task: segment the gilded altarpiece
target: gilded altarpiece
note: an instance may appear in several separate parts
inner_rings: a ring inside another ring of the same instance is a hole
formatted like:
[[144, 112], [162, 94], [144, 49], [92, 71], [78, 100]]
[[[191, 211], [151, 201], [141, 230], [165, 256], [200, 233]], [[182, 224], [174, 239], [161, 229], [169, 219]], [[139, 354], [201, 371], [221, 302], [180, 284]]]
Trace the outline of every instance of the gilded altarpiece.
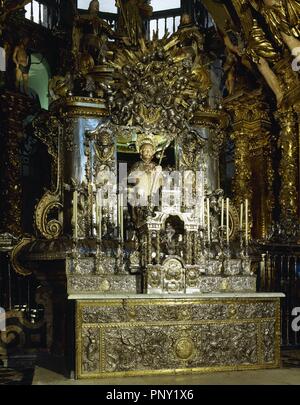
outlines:
[[[51, 276], [58, 269], [61, 295], [56, 304], [73, 299], [76, 305], [76, 374], [78, 378], [268, 368], [279, 367], [280, 294], [257, 294], [250, 233], [257, 238], [264, 238], [272, 221], [273, 195], [272, 139], [270, 111], [261, 89], [229, 95], [223, 105], [221, 91], [213, 96], [213, 59], [205, 50], [203, 34], [188, 15], [183, 15], [177, 31], [160, 39], [156, 32], [150, 42], [141, 32], [127, 32], [124, 38], [115, 34], [99, 16], [99, 2], [93, 1], [84, 17], [77, 16], [74, 21], [70, 59], [74, 59], [74, 71], [66, 71], [64, 77], [53, 77], [49, 84], [50, 108], [33, 119], [35, 135], [46, 144], [53, 161], [55, 178], [53, 190], [48, 190], [37, 204], [35, 214], [36, 237], [19, 244], [14, 252], [14, 267], [22, 274], [27, 274], [18, 261], [18, 255]], [[234, 141], [236, 169], [232, 201], [220, 188], [219, 153], [225, 146], [226, 136]], [[281, 176], [286, 179], [296, 160], [294, 122], [278, 114], [281, 125], [281, 146], [288, 159], [281, 162]], [[293, 170], [291, 182], [283, 185], [280, 197], [283, 209], [286, 205], [295, 213], [297, 176]], [[122, 183], [120, 163], [128, 163], [128, 171]], [[60, 327], [64, 327], [66, 313], [62, 308]], [[255, 48], [246, 50], [247, 58], [255, 53]], [[92, 21], [95, 31], [87, 35]], [[256, 212], [255, 221], [250, 211]], [[134, 194], [138, 203], [130, 198]]]

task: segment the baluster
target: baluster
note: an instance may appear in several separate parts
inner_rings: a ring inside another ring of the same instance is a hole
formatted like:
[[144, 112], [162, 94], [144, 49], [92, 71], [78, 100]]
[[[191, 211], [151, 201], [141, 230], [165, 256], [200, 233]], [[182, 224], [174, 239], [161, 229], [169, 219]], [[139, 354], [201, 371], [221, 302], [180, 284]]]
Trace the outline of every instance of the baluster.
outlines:
[[282, 288], [285, 292], [285, 273], [284, 260], [285, 258], [282, 254], [280, 257], [280, 274], [279, 272], [280, 278], [279, 289], [282, 290]]
[[270, 255], [269, 259], [269, 263], [267, 273], [267, 286], [266, 291], [270, 291], [271, 287], [271, 276], [273, 269], [273, 264], [275, 261], [275, 257], [271, 257]]
[[[288, 282], [290, 299], [289, 320], [289, 324], [291, 327], [291, 322], [292, 320], [291, 315], [291, 311], [294, 306], [295, 299], [294, 301], [295, 294], [294, 296], [295, 290], [295, 281], [293, 275], [294, 275], [294, 271], [296, 259], [295, 256], [291, 256], [290, 259], [288, 277]], [[291, 344], [295, 344], [295, 335], [293, 334], [291, 328], [290, 331], [290, 335]], [[291, 341], [294, 340], [294, 343]]]
[[267, 274], [268, 258], [268, 251], [267, 253], [263, 255], [263, 261], [264, 265], [262, 275], [263, 282], [261, 290], [265, 291], [266, 290]]
[[160, 237], [160, 230], [158, 230], [156, 236], [157, 239], [156, 240], [157, 244], [156, 242], [156, 253], [157, 255], [156, 260], [157, 258], [156, 262], [159, 266], [160, 262], [160, 242], [161, 244]]
[[33, 1], [31, 1], [31, 11], [30, 20], [33, 21], [34, 21], [33, 5]]
[[48, 7], [44, 10], [46, 10], [47, 20], [47, 28], [50, 28], [50, 8]]
[[[283, 317], [282, 319], [285, 330], [285, 344], [288, 345], [289, 343], [289, 337], [288, 312], [288, 307], [289, 309], [288, 302], [288, 297], [286, 296], [284, 301], [283, 308]], [[283, 267], [284, 261], [284, 257], [282, 254], [280, 262], [280, 274], [281, 278], [280, 287], [280, 291], [285, 293], [286, 295], [286, 284], [284, 266]]]
[[265, 263], [264, 268], [264, 278], [263, 282], [264, 280], [263, 287], [264, 291], [268, 290], [267, 289], [267, 277], [268, 267], [270, 260], [269, 256], [269, 252], [266, 253], [268, 254], [266, 254], [264, 259]]
[[[0, 307], [4, 307], [4, 303], [2, 301], [4, 298], [5, 290], [4, 292], [3, 283], [3, 273], [4, 272], [0, 271]], [[0, 253], [0, 268], [2, 268], [2, 258]]]
[[152, 231], [150, 230], [148, 230], [148, 264], [151, 264], [152, 262]]
[[8, 262], [8, 286], [9, 302], [9, 310], [13, 309], [12, 308], [12, 289], [11, 282], [12, 284], [11, 275], [11, 269], [9, 260], [10, 260], [9, 256], [7, 254]]
[[265, 274], [265, 258], [266, 254], [262, 254], [261, 256], [261, 260], [259, 265], [258, 276], [258, 291], [263, 291], [264, 282]]
[[[295, 287], [295, 294], [293, 302], [297, 302], [297, 280], [298, 276], [297, 271], [297, 257], [294, 257], [295, 262], [294, 271], [294, 278], [293, 283]], [[294, 333], [295, 339], [295, 346], [299, 345], [298, 344], [298, 332], [295, 331]]]
[[17, 284], [18, 296], [17, 300], [19, 307], [20, 310], [22, 306], [22, 285], [21, 281], [20, 276], [17, 276]]
[[38, 15], [39, 20], [39, 24], [42, 24], [42, 15], [41, 17], [42, 6], [40, 2], [38, 3], [39, 11], [39, 17]]
[[286, 273], [284, 279], [285, 286], [286, 302], [286, 326], [287, 340], [287, 344], [290, 345], [290, 320], [290, 292], [289, 279], [288, 274], [289, 276], [290, 255], [286, 257], [287, 264]]
[[177, 17], [173, 16], [173, 33], [174, 33], [176, 29], [175, 20], [175, 18]]
[[30, 280], [28, 277], [27, 282], [27, 313], [29, 317], [30, 315]]

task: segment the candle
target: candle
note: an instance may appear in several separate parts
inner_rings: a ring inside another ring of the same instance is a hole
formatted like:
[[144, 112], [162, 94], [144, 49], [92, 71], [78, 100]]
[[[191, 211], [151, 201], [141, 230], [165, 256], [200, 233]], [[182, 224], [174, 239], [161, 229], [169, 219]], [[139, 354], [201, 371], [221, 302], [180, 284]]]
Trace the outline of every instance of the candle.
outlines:
[[229, 244], [229, 198], [226, 198], [226, 230], [227, 244]]
[[201, 197], [200, 210], [200, 226], [203, 227], [204, 225], [204, 212], [205, 198], [203, 197]]
[[208, 197], [207, 199], [207, 231], [208, 243], [210, 243], [210, 201]]
[[119, 236], [121, 240], [122, 242], [123, 240], [123, 232], [124, 234], [123, 225], [123, 196], [122, 194], [118, 194], [118, 222], [119, 232]]
[[74, 238], [77, 239], [78, 237], [78, 228], [77, 230], [78, 224], [78, 211], [77, 213], [78, 207], [78, 192], [76, 189], [73, 193], [73, 214], [74, 232]]
[[240, 229], [242, 232], [243, 226], [243, 203], [241, 203], [240, 208]]
[[98, 194], [98, 204], [97, 211], [98, 229], [98, 237], [101, 242], [102, 236], [102, 203], [101, 196], [101, 192], [99, 189]]
[[90, 231], [92, 236], [94, 236], [94, 200], [93, 187], [93, 183], [90, 183], [88, 187], [89, 198], [90, 204], [90, 227], [91, 231]]
[[201, 200], [202, 200], [201, 209], [201, 224], [203, 228], [205, 225], [205, 197], [203, 196]]
[[120, 218], [120, 194], [118, 194], [117, 199], [118, 216], [118, 233], [120, 238], [121, 227], [120, 226], [120, 221], [121, 223]]
[[123, 195], [121, 192], [120, 199], [120, 217], [121, 233], [121, 239], [123, 242], [124, 238], [124, 224], [123, 220], [124, 222], [123, 215]]
[[245, 239], [247, 245], [248, 243], [248, 199], [246, 199], [245, 202]]
[[224, 200], [222, 197], [221, 208], [221, 228], [223, 231], [224, 223]]

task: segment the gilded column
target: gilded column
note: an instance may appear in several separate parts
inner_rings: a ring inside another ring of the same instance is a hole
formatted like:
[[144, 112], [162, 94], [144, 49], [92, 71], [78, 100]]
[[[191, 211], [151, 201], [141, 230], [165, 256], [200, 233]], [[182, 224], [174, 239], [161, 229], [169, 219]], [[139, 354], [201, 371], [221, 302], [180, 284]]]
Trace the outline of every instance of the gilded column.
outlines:
[[272, 157], [272, 153], [273, 151], [271, 145], [269, 144], [264, 152], [264, 157], [266, 162], [267, 168], [267, 197], [266, 204], [265, 208], [266, 210], [267, 221], [265, 221], [265, 225], [263, 231], [263, 237], [266, 237], [268, 233], [270, 227], [273, 221], [273, 212], [275, 204], [275, 200], [273, 188], [274, 180], [274, 171]]
[[247, 199], [249, 200], [250, 214], [249, 220], [252, 228], [252, 236], [256, 238], [265, 238], [272, 222], [272, 217], [274, 205], [273, 187], [274, 173], [272, 159], [272, 145], [270, 129], [271, 123], [269, 107], [264, 99], [261, 89], [256, 91], [243, 93], [238, 97], [234, 97], [233, 100], [227, 99], [227, 107], [233, 114], [233, 119], [232, 126], [234, 130], [231, 137], [235, 144], [235, 170], [233, 186], [234, 199], [237, 206]]
[[277, 113], [277, 117], [280, 124], [280, 128], [279, 144], [281, 151], [281, 158], [279, 171], [281, 179], [280, 203], [281, 213], [281, 221], [283, 224], [294, 220], [297, 221], [298, 203], [298, 193], [297, 189], [298, 179], [298, 147], [297, 124], [295, 111], [291, 108], [287, 110], [279, 110]]
[[271, 133], [269, 131], [269, 123], [265, 121], [258, 121], [255, 125], [256, 129], [249, 127], [248, 132], [250, 139], [249, 156], [251, 163], [251, 182], [253, 193], [252, 205], [253, 217], [253, 226], [252, 233], [255, 238], [266, 238], [269, 232], [273, 220], [274, 198], [273, 186], [274, 178], [273, 160], [272, 158], [273, 150]]
[[239, 203], [243, 201], [247, 198], [250, 202], [252, 197], [251, 186], [251, 174], [249, 154], [249, 141], [247, 135], [243, 129], [239, 130], [241, 131], [236, 131], [231, 134], [231, 138], [235, 143], [235, 170], [233, 190], [236, 202]]

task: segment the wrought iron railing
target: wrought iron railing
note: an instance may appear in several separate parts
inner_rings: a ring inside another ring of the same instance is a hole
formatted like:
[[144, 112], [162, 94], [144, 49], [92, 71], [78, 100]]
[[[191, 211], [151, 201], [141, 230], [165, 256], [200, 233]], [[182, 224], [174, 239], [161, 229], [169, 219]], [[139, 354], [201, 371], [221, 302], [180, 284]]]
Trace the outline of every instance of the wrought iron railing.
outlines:
[[35, 294], [37, 286], [37, 282], [33, 276], [25, 277], [17, 274], [12, 268], [10, 263], [9, 254], [2, 252], [0, 255], [0, 307], [4, 308], [7, 311], [18, 311], [23, 312], [27, 319], [29, 321], [33, 324], [41, 320], [43, 316], [43, 309], [38, 306], [35, 302]]
[[288, 347], [300, 345], [300, 331], [293, 330], [293, 321], [295, 317], [292, 312], [294, 308], [300, 308], [300, 246], [284, 245], [271, 245], [262, 247], [264, 251], [262, 254], [258, 272], [258, 291], [265, 292], [283, 292], [286, 298], [282, 299], [281, 308], [281, 338], [282, 336], [281, 345]]

